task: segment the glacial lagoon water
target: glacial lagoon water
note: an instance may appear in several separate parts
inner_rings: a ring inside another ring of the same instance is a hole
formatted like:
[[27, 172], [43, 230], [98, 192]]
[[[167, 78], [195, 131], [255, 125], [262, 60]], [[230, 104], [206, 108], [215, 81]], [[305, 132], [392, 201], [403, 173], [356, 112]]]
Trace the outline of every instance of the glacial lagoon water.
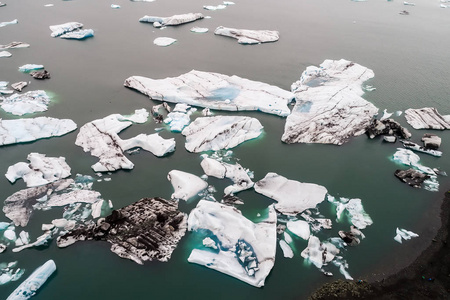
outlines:
[[[270, 0], [258, 1], [240, 0], [223, 10], [205, 11], [202, 5], [219, 5], [219, 2], [160, 0], [149, 2], [115, 1], [121, 9], [111, 9], [111, 1], [9, 0], [0, 10], [0, 22], [18, 19], [18, 23], [0, 28], [0, 45], [19, 40], [31, 44], [31, 48], [11, 49], [11, 58], [0, 58], [0, 81], [32, 81], [25, 91], [42, 89], [53, 96], [48, 112], [31, 115], [73, 119], [79, 126], [113, 113], [130, 114], [140, 108], [150, 109], [156, 103], [139, 93], [123, 87], [124, 80], [133, 75], [161, 78], [178, 76], [193, 69], [234, 75], [275, 85], [288, 90], [308, 65], [318, 65], [326, 59], [348, 59], [374, 70], [375, 78], [367, 82], [377, 89], [362, 96], [382, 110], [392, 111], [434, 106], [443, 114], [450, 114], [448, 81], [450, 66], [450, 38], [450, 9], [439, 8], [439, 1], [417, 0], [415, 6], [404, 6], [402, 1], [297, 0], [278, 1]], [[280, 142], [286, 119], [258, 112], [216, 112], [216, 114], [256, 117], [264, 127], [263, 135], [232, 150], [241, 165], [254, 171], [256, 181], [273, 171], [290, 179], [324, 185], [331, 195], [360, 199], [375, 223], [363, 231], [366, 237], [358, 247], [348, 248], [344, 255], [349, 265], [349, 273], [355, 278], [379, 278], [409, 264], [430, 242], [440, 224], [438, 217], [442, 194], [450, 185], [449, 177], [439, 177], [440, 191], [436, 193], [411, 188], [394, 177], [393, 173], [399, 167], [389, 159], [401, 144], [384, 144], [381, 139], [370, 140], [364, 135], [353, 139], [343, 146], [290, 144]], [[330, 266], [335, 278], [327, 278], [312, 265], [308, 265], [300, 255], [308, 242], [295, 238], [295, 258], [285, 259], [278, 247], [275, 265], [263, 288], [255, 288], [221, 273], [186, 262], [191, 250], [200, 242], [195, 234], [187, 233], [167, 263], [151, 262], [141, 266], [110, 253], [109, 244], [101, 242], [79, 242], [65, 249], [58, 249], [53, 241], [48, 248], [27, 249], [15, 254], [9, 249], [0, 256], [0, 262], [18, 261], [18, 267], [27, 269], [19, 281], [0, 286], [0, 298], [4, 299], [35, 269], [49, 259], [55, 260], [57, 270], [33, 299], [181, 299], [302, 299], [322, 283], [343, 277], [336, 268]], [[109, 175], [111, 181], [95, 182], [93, 188], [119, 208], [145, 197], [159, 196], [168, 199], [173, 191], [166, 177], [173, 168], [202, 176], [200, 155], [186, 152], [183, 135], [165, 130], [160, 135], [166, 138], [174, 137], [177, 143], [175, 152], [164, 158], [158, 158], [144, 151], [128, 157], [136, 165], [132, 171], [119, 171]], [[38, 152], [52, 157], [65, 156], [73, 172], [96, 176], [90, 167], [98, 160], [74, 144], [77, 131], [67, 135], [23, 144], [0, 147], [0, 172], [6, 173], [8, 166], [24, 160], [30, 152]], [[251, 29], [279, 30], [281, 39], [275, 43], [249, 46], [239, 45], [234, 39], [213, 35], [217, 26]], [[199, 11], [212, 18], [161, 30], [137, 21], [144, 15], [168, 16]], [[51, 37], [49, 26], [77, 20], [95, 31], [95, 36], [84, 41], [66, 40]], [[246, 204], [239, 207], [245, 216], [255, 221], [273, 201], [251, 190], [237, 194]], [[443, 138], [441, 159], [420, 153], [422, 164], [450, 172], [450, 132], [434, 132]], [[35, 212], [26, 229], [33, 240], [42, 233], [41, 224], [62, 216], [62, 209]], [[18, 71], [18, 67], [28, 63], [43, 64], [53, 77], [49, 80], [38, 81]], [[120, 136], [128, 139], [140, 133], [153, 133], [160, 125], [150, 122], [130, 126]], [[4, 199], [26, 186], [21, 180], [12, 185], [4, 178], [0, 182], [0, 198]], [[397, 226], [415, 232], [420, 236], [400, 244], [393, 240]], [[335, 223], [332, 231], [321, 231], [320, 238], [336, 236], [338, 230], [348, 229], [349, 222]], [[210, 178], [208, 182], [216, 187], [215, 198], [220, 199], [222, 190], [231, 182]], [[168, 47], [157, 47], [152, 40], [162, 36], [175, 38], [178, 42]], [[402, 116], [394, 118], [411, 131], [416, 143], [427, 130], [413, 130]], [[335, 221], [334, 207], [325, 201], [318, 206], [321, 213]], [[182, 211], [188, 212], [197, 205], [196, 199], [179, 205]], [[189, 31], [194, 26], [210, 28], [208, 33], [200, 34]], [[0, 118], [7, 119], [19, 118], [1, 111]], [[409, 10], [409, 15], [399, 15], [401, 10]], [[0, 221], [9, 221], [2, 215]]]

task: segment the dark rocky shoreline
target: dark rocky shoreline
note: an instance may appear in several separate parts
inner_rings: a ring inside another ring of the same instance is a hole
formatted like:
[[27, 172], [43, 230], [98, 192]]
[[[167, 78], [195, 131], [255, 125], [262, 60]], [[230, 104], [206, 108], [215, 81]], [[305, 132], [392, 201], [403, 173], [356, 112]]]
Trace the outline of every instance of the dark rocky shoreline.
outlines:
[[397, 273], [386, 278], [375, 282], [357, 281], [348, 281], [340, 280], [325, 284], [320, 288], [310, 295], [309, 299], [313, 300], [340, 299], [446, 299], [450, 299], [450, 237], [449, 233], [450, 225], [450, 190], [445, 193], [443, 202], [441, 206], [441, 226], [429, 247], [425, 249], [412, 264]]

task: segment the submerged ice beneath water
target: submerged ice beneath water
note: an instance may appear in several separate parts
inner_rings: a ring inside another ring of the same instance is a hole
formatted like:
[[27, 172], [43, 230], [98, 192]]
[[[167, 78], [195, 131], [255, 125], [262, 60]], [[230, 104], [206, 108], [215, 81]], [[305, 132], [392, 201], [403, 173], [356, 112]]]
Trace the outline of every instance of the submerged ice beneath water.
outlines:
[[83, 30], [74, 31], [66, 33], [60, 36], [60, 38], [67, 39], [73, 39], [82, 40], [94, 36], [94, 30], [90, 29], [81, 29]]

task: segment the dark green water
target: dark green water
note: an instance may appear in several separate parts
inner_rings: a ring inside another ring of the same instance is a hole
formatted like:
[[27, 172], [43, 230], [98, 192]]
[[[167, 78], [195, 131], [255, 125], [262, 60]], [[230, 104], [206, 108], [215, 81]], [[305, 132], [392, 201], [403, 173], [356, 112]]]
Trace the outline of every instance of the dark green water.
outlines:
[[[252, 1], [242, 0], [224, 10], [207, 12], [202, 5], [216, 5], [220, 2], [157, 0], [152, 3], [140, 3], [123, 0], [112, 2], [100, 0], [49, 1], [35, 0], [5, 0], [8, 6], [0, 8], [0, 22], [18, 19], [18, 24], [0, 28], [0, 45], [19, 40], [31, 44], [31, 48], [10, 50], [12, 58], [0, 58], [0, 80], [14, 82], [33, 79], [17, 71], [18, 67], [27, 63], [44, 64], [53, 77], [46, 81], [33, 80], [28, 90], [43, 89], [56, 95], [47, 113], [33, 114], [73, 119], [79, 126], [112, 113], [129, 114], [140, 108], [150, 109], [154, 103], [141, 94], [123, 87], [123, 81], [132, 74], [156, 78], [179, 75], [193, 69], [223, 73], [261, 81], [288, 89], [307, 66], [320, 64], [323, 60], [344, 58], [373, 69], [376, 77], [369, 82], [378, 89], [363, 96], [382, 110], [386, 108], [390, 111], [433, 106], [444, 114], [450, 114], [449, 70], [450, 66], [450, 10], [439, 8], [439, 3], [420, 0], [415, 7], [403, 6], [402, 1], [383, 1], [353, 2], [345, 0]], [[290, 179], [324, 185], [333, 196], [360, 198], [375, 223], [363, 231], [367, 238], [357, 247], [348, 249], [344, 255], [350, 266], [349, 271], [354, 278], [378, 278], [410, 263], [430, 242], [440, 223], [438, 216], [442, 194], [450, 185], [449, 178], [439, 177], [441, 188], [439, 193], [413, 189], [399, 182], [392, 173], [399, 167], [388, 159], [400, 144], [390, 145], [361, 136], [340, 147], [325, 145], [287, 145], [280, 142], [285, 119], [260, 113], [238, 113], [258, 118], [264, 126], [264, 135], [259, 139], [244, 143], [233, 150], [241, 165], [255, 172], [255, 181], [263, 178], [267, 172], [276, 172]], [[101, 242], [81, 242], [65, 249], [58, 249], [54, 242], [46, 249], [27, 249], [19, 253], [6, 252], [0, 255], [0, 262], [18, 261], [27, 271], [22, 280], [48, 259], [55, 259], [58, 270], [34, 299], [217, 299], [303, 299], [315, 288], [328, 280], [313, 266], [306, 265], [300, 253], [308, 243], [296, 239], [296, 256], [286, 260], [278, 247], [276, 262], [264, 288], [258, 289], [215, 271], [186, 262], [196, 238], [189, 232], [180, 243], [168, 263], [151, 262], [141, 266], [118, 257], [109, 251], [109, 245]], [[111, 175], [112, 181], [95, 183], [93, 188], [112, 201], [117, 209], [145, 197], [170, 197], [172, 188], [166, 177], [170, 170], [177, 169], [201, 175], [200, 156], [184, 150], [184, 136], [164, 131], [160, 134], [166, 138], [175, 137], [178, 146], [175, 153], [163, 159], [144, 151], [129, 157], [136, 167], [131, 171], [118, 171]], [[77, 131], [62, 137], [0, 148], [0, 172], [6, 173], [8, 166], [25, 159], [30, 152], [44, 153], [48, 156], [65, 156], [74, 173], [94, 175], [90, 167], [97, 160], [74, 145]], [[277, 43], [243, 47], [233, 39], [213, 35], [213, 30], [220, 25], [238, 28], [279, 30], [281, 38]], [[159, 30], [137, 21], [144, 15], [168, 16], [188, 12], [200, 12], [213, 17], [187, 25]], [[51, 38], [48, 26], [77, 20], [95, 31], [95, 37], [83, 42]], [[246, 203], [241, 209], [252, 220], [272, 202], [252, 190], [238, 194]], [[420, 155], [424, 165], [450, 171], [450, 132], [437, 132], [442, 138], [443, 158]], [[41, 234], [40, 225], [62, 216], [62, 210], [55, 209], [47, 212], [36, 212], [26, 229], [34, 239]], [[157, 125], [150, 122], [130, 127], [120, 135], [126, 139], [140, 133], [152, 133]], [[4, 178], [0, 183], [0, 198], [4, 199], [25, 186], [22, 180], [12, 185]], [[393, 240], [397, 226], [419, 233], [420, 237], [400, 244]], [[174, 37], [179, 41], [166, 49], [153, 45], [153, 40], [159, 36]], [[413, 140], [418, 142], [425, 131], [413, 130], [402, 116], [395, 119], [413, 132]], [[5, 298], [17, 287], [18, 281], [0, 287], [0, 299]], [[321, 233], [320, 238], [335, 236], [338, 230], [349, 227], [344, 221], [334, 226], [333, 230]], [[324, 203], [319, 206], [322, 214], [335, 220], [331, 205]], [[228, 181], [210, 180], [218, 191], [215, 195], [218, 199]], [[194, 34], [189, 31], [192, 26], [209, 27], [208, 34]], [[195, 206], [195, 202], [180, 203], [180, 209], [187, 212]], [[0, 118], [11, 119], [11, 115], [0, 111]], [[404, 9], [411, 11], [409, 16], [398, 15]], [[110, 9], [112, 3], [121, 5], [122, 9]], [[334, 268], [335, 278], [343, 278]], [[43, 7], [48, 3], [54, 3], [55, 7]]]

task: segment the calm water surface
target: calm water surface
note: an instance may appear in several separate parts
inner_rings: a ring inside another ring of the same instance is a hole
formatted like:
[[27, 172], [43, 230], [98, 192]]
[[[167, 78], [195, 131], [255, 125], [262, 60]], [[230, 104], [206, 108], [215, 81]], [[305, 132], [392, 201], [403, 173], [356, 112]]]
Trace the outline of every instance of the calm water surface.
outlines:
[[[404, 6], [402, 1], [371, 0], [364, 2], [337, 0], [236, 1], [235, 5], [219, 11], [203, 11], [202, 5], [216, 5], [220, 2], [160, 0], [150, 3], [117, 0], [122, 9], [110, 9], [112, 2], [101, 0], [48, 1], [38, 0], [5, 0], [8, 6], [0, 8], [0, 22], [18, 19], [18, 24], [0, 28], [0, 45], [19, 40], [31, 44], [31, 48], [10, 50], [12, 58], [0, 58], [0, 80], [14, 82], [33, 79], [17, 71], [18, 67], [27, 63], [43, 64], [53, 77], [48, 81], [33, 81], [26, 90], [43, 89], [55, 95], [47, 112], [31, 115], [73, 119], [79, 126], [112, 113], [129, 114], [140, 108], [150, 109], [154, 103], [141, 94], [123, 87], [124, 80], [132, 75], [160, 78], [176, 76], [194, 69], [239, 76], [289, 89], [308, 65], [318, 65], [326, 59], [348, 59], [373, 69], [376, 75], [369, 83], [377, 88], [363, 96], [382, 110], [390, 111], [433, 106], [444, 114], [450, 114], [449, 70], [450, 66], [450, 9], [440, 9], [438, 1], [416, 0], [416, 7]], [[343, 254], [349, 264], [349, 272], [355, 278], [378, 278], [410, 263], [430, 242], [440, 223], [438, 215], [443, 191], [450, 186], [449, 178], [440, 177], [441, 188], [439, 193], [413, 189], [401, 183], [392, 173], [399, 167], [389, 160], [399, 146], [361, 136], [340, 147], [328, 145], [287, 145], [280, 142], [285, 119], [255, 112], [236, 113], [258, 118], [264, 126], [264, 136], [242, 144], [233, 150], [241, 165], [255, 172], [255, 181], [263, 178], [267, 172], [276, 172], [290, 179], [324, 185], [333, 196], [360, 198], [375, 223], [363, 231], [367, 238], [358, 247], [350, 248]], [[19, 253], [8, 251], [1, 255], [1, 262], [19, 261], [18, 266], [27, 269], [24, 279], [37, 267], [49, 259], [55, 260], [58, 270], [33, 299], [41, 299], [223, 299], [303, 299], [315, 288], [328, 280], [315, 267], [306, 264], [300, 254], [308, 242], [295, 239], [295, 258], [285, 259], [278, 247], [276, 262], [264, 288], [258, 289], [215, 271], [186, 262], [197, 241], [195, 235], [187, 233], [167, 263], [153, 262], [140, 266], [130, 261], [121, 259], [109, 251], [109, 244], [100, 242], [79, 242], [66, 249], [58, 249], [53, 241], [46, 249], [27, 249]], [[129, 157], [136, 167], [131, 171], [119, 171], [111, 174], [112, 182], [95, 182], [93, 188], [119, 208], [145, 197], [159, 196], [170, 199], [172, 188], [166, 177], [170, 170], [177, 169], [201, 175], [200, 156], [184, 150], [184, 136], [163, 130], [163, 138], [175, 137], [177, 150], [166, 158], [157, 158], [144, 151]], [[76, 131], [63, 137], [0, 148], [0, 172], [6, 173], [7, 167], [25, 159], [30, 152], [44, 153], [48, 156], [65, 156], [74, 174], [79, 173], [95, 176], [90, 166], [98, 160], [75, 145]], [[238, 45], [236, 40], [213, 35], [214, 29], [220, 25], [237, 28], [279, 30], [281, 38], [277, 43], [250, 46]], [[169, 16], [188, 12], [201, 12], [212, 17], [182, 26], [160, 30], [137, 21], [144, 15]], [[48, 26], [77, 20], [95, 31], [95, 37], [83, 42], [51, 38]], [[251, 190], [238, 194], [246, 203], [240, 208], [246, 217], [254, 220], [273, 202]], [[420, 155], [424, 165], [450, 171], [450, 132], [437, 132], [442, 138], [443, 158]], [[36, 212], [26, 229], [34, 239], [41, 234], [40, 225], [62, 216], [62, 208]], [[120, 135], [126, 138], [142, 133], [152, 133], [158, 125], [151, 122], [132, 126]], [[22, 181], [11, 184], [4, 178], [0, 183], [0, 198], [4, 199], [26, 186]], [[420, 237], [402, 244], [393, 241], [396, 226], [417, 232]], [[174, 45], [162, 49], [152, 44], [159, 35], [178, 39]], [[333, 230], [319, 234], [322, 240], [336, 235], [338, 230], [347, 229], [349, 223], [335, 223]], [[19, 284], [15, 282], [0, 286], [0, 298], [5, 299]], [[425, 131], [413, 130], [402, 116], [395, 119], [413, 132], [413, 140], [418, 142]], [[318, 207], [324, 216], [335, 219], [332, 206], [324, 202]], [[211, 179], [218, 192], [214, 195], [219, 200], [223, 189], [229, 182]], [[190, 33], [191, 26], [209, 27], [207, 35]], [[188, 213], [197, 204], [195, 200], [180, 204], [180, 209]], [[1, 111], [0, 119], [16, 118]], [[398, 15], [404, 9], [411, 11], [409, 16]], [[336, 268], [330, 268], [337, 278], [342, 278]], [[52, 2], [55, 7], [43, 7]]]

